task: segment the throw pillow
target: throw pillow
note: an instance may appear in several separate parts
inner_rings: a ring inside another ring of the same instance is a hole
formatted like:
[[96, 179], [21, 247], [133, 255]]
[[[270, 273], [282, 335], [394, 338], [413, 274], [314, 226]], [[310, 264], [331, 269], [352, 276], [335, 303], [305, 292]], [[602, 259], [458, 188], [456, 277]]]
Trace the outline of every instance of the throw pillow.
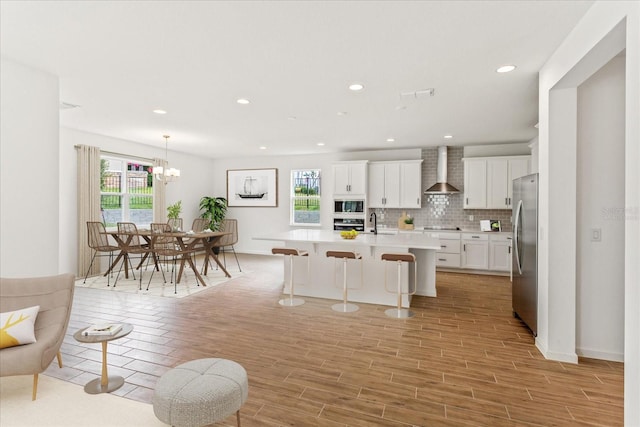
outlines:
[[0, 313], [0, 349], [36, 342], [34, 331], [34, 327], [40, 306], [33, 306], [26, 308], [17, 310], [10, 312]]

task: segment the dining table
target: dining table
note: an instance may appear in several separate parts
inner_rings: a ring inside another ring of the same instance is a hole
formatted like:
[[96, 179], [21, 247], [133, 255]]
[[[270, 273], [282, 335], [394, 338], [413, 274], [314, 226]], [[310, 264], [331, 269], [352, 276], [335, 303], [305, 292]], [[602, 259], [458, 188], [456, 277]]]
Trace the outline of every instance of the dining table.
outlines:
[[[217, 231], [187, 232], [178, 231], [164, 232], [159, 233], [146, 229], [138, 229], [137, 235], [144, 239], [149, 246], [151, 252], [153, 252], [153, 246], [156, 239], [160, 237], [167, 237], [174, 238], [184, 253], [181, 258], [180, 263], [180, 268], [176, 280], [179, 284], [186, 264], [187, 262], [192, 269], [199, 283], [203, 286], [207, 286], [202, 276], [196, 267], [190, 255], [199, 245], [204, 250], [205, 256], [204, 261], [205, 265], [204, 276], [208, 271], [206, 267], [209, 263], [209, 259], [212, 258], [226, 277], [231, 278], [230, 274], [227, 270], [214, 251], [214, 246], [222, 237], [232, 233]], [[124, 258], [125, 276], [128, 279], [128, 266], [127, 257], [125, 257], [126, 247], [131, 244], [136, 233], [124, 233], [117, 230], [107, 230], [106, 234], [110, 235], [118, 244], [121, 250], [118, 255], [104, 275], [105, 276], [113, 270], [120, 260]], [[159, 269], [155, 255], [154, 258], [155, 268]], [[145, 258], [144, 257], [136, 268], [140, 268]]]

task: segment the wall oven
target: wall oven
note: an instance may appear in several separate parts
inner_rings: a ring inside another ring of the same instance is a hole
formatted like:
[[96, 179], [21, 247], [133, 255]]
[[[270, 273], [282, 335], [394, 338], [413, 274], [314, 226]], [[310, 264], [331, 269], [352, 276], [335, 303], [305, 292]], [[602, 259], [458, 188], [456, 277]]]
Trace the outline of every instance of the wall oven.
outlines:
[[365, 222], [364, 218], [334, 218], [334, 230], [338, 231], [349, 230], [355, 230], [360, 232], [364, 232], [365, 228]]
[[334, 200], [334, 214], [357, 213], [364, 214], [364, 210], [365, 208], [364, 204], [364, 200]]

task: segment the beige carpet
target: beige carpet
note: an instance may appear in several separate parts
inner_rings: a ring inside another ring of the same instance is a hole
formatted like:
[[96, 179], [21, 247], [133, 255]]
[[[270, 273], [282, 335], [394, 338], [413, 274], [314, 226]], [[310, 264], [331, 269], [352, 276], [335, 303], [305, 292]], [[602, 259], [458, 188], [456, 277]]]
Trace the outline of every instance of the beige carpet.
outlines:
[[40, 374], [36, 401], [31, 400], [33, 376], [0, 377], [0, 427], [38, 427], [42, 426], [63, 427], [82, 427], [91, 426], [117, 427], [167, 426], [155, 417], [152, 405], [109, 394], [90, 395], [84, 392], [83, 386], [74, 384]]
[[[80, 287], [113, 291], [134, 294], [158, 296], [174, 298], [183, 298], [206, 290], [227, 282], [244, 274], [229, 264], [227, 269], [232, 277], [228, 279], [221, 270], [210, 269], [206, 276], [202, 276], [207, 286], [198, 286], [196, 277], [191, 269], [185, 269], [186, 274], [176, 286], [177, 294], [174, 290], [174, 285], [171, 281], [170, 272], [165, 271], [165, 276], [168, 283], [164, 283], [163, 274], [157, 271], [151, 277], [152, 267], [150, 266], [143, 272], [142, 283], [142, 288], [140, 291], [139, 270], [135, 271], [136, 281], [130, 273], [129, 279], [124, 279], [124, 272], [121, 272], [115, 287], [112, 286], [118, 272], [114, 273], [114, 277], [110, 279], [112, 285], [107, 287], [107, 278], [101, 275], [87, 278], [85, 285], [83, 279], [76, 280], [76, 286]], [[149, 291], [146, 290], [150, 277]]]

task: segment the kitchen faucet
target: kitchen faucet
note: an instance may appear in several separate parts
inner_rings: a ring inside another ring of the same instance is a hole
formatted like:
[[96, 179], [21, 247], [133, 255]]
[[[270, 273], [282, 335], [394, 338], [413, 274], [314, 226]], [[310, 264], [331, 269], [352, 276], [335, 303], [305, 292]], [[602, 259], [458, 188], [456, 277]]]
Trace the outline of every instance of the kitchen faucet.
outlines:
[[370, 216], [369, 222], [372, 222], [372, 220], [374, 225], [373, 232], [373, 233], [377, 235], [377, 217], [375, 212], [372, 212]]

